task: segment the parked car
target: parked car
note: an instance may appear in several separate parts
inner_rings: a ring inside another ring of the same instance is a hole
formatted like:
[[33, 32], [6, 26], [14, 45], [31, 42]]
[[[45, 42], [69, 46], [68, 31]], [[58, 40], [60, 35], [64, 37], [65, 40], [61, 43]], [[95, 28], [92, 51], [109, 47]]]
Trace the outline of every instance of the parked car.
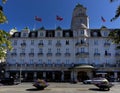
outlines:
[[107, 81], [104, 81], [94, 84], [96, 86], [101, 90], [108, 90], [109, 92], [110, 88], [114, 85], [113, 84]]
[[13, 85], [14, 83], [14, 79], [12, 78], [4, 78], [0, 80], [0, 83], [4, 85]]
[[86, 84], [96, 84], [100, 83], [104, 81], [108, 82], [109, 81], [105, 78], [100, 78], [102, 77], [98, 78], [95, 78], [87, 80], [84, 80], [83, 83]]

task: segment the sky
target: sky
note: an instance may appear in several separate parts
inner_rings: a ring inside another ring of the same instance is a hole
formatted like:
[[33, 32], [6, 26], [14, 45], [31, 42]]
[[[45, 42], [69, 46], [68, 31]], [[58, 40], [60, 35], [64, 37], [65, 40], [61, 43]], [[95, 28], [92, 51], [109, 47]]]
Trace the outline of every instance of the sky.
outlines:
[[[2, 5], [4, 10], [4, 14], [5, 14], [8, 20], [8, 23], [0, 24], [0, 29], [2, 29], [6, 31], [10, 31], [12, 28], [17, 27], [15, 28], [19, 31], [25, 28], [25, 27], [29, 27], [29, 29], [38, 29], [42, 27], [43, 25], [47, 30], [50, 29], [54, 29], [58, 26], [59, 26], [63, 29], [70, 29], [71, 21], [73, 10], [78, 3], [83, 5], [83, 6], [87, 8], [87, 14], [89, 17], [89, 28], [93, 29], [94, 28], [98, 28], [98, 29], [103, 25], [107, 27], [108, 28], [120, 28], [120, 18], [112, 22], [110, 22], [110, 20], [113, 16], [114, 17], [117, 6], [120, 4], [120, 2], [119, 0], [113, 3], [110, 3], [109, 0], [7, 0], [7, 2], [6, 4], [2, 4], [1, 0], [0, 1], [0, 5]], [[42, 18], [42, 21], [40, 22], [34, 20], [35, 15], [36, 16]], [[59, 22], [59, 21], [56, 20], [56, 15], [63, 17], [63, 20]], [[101, 16], [103, 16], [106, 21], [107, 22], [103, 22], [101, 19]]]

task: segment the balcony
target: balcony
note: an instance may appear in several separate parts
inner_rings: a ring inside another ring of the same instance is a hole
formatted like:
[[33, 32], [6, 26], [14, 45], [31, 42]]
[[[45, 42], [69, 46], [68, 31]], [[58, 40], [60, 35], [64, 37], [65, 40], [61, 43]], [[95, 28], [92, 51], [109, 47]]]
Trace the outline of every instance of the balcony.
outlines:
[[61, 53], [57, 53], [54, 55], [58, 56], [61, 56]]
[[110, 57], [111, 55], [111, 53], [106, 53], [105, 55], [106, 57]]
[[21, 47], [26, 47], [26, 43], [21, 43]]
[[39, 43], [38, 46], [39, 47], [43, 47], [45, 45], [43, 43]]
[[17, 56], [17, 53], [11, 53], [11, 56]]
[[74, 45], [77, 46], [88, 46], [88, 43], [86, 42], [78, 42]]
[[104, 43], [104, 47], [109, 47], [110, 45], [110, 43]]
[[61, 43], [56, 43], [56, 47], [61, 47]]
[[120, 58], [120, 53], [116, 53], [115, 56], [116, 57]]
[[20, 53], [20, 56], [25, 56], [25, 53]]
[[43, 53], [38, 53], [38, 56], [43, 56]]
[[34, 53], [29, 53], [29, 56], [32, 57], [34, 56]]
[[70, 53], [65, 53], [65, 56], [68, 57], [70, 56]]
[[48, 58], [49, 57], [52, 56], [52, 53], [47, 53]]
[[94, 57], [100, 57], [100, 53], [94, 53]]
[[87, 52], [77, 52], [76, 55], [76, 57], [80, 57], [85, 58], [89, 56], [89, 53]]

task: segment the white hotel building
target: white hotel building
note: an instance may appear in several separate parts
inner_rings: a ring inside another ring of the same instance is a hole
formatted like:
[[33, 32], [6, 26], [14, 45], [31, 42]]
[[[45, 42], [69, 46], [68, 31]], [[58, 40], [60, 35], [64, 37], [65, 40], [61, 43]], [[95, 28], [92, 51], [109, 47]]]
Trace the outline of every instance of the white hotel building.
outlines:
[[96, 75], [101, 73], [103, 77], [112, 77], [116, 79], [120, 77], [120, 50], [117, 50], [116, 47], [117, 45], [113, 44], [108, 38], [108, 34], [115, 29], [109, 29], [104, 26], [103, 26], [99, 29], [90, 29], [89, 26], [89, 19], [86, 13], [86, 8], [79, 4], [74, 8], [71, 23], [71, 28], [69, 29], [63, 29], [60, 27], [55, 28], [57, 29], [48, 30], [43, 27], [37, 30], [33, 31], [32, 31], [27, 28], [22, 30], [23, 31], [13, 33], [12, 37], [10, 39], [12, 42], [13, 50], [7, 52], [7, 56], [6, 61], [7, 62], [6, 69], [6, 76], [11, 76], [18, 77], [18, 79], [21, 75], [25, 80], [32, 80], [36, 78], [43, 78], [47, 80], [48, 81], [69, 81], [74, 79], [77, 80], [82, 81], [85, 79], [91, 78], [96, 76]]

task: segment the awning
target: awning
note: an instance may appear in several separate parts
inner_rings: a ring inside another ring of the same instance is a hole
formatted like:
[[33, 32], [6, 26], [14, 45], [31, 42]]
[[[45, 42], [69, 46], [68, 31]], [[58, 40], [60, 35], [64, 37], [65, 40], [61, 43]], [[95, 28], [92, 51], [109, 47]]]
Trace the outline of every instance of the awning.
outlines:
[[90, 65], [78, 65], [80, 66], [75, 66], [74, 69], [94, 69], [94, 67]]

